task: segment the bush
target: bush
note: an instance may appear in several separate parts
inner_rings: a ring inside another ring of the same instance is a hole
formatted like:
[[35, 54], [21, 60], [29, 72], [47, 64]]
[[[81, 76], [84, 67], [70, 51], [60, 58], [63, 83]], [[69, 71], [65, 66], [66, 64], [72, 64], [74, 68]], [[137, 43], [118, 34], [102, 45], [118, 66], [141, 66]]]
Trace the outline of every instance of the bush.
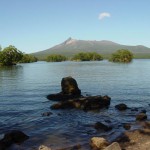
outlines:
[[18, 49], [11, 45], [3, 49], [0, 53], [0, 64], [6, 66], [11, 66], [17, 63], [21, 60], [23, 56], [22, 52], [18, 50]]
[[65, 56], [57, 54], [52, 54], [48, 56], [46, 60], [48, 62], [57, 62], [66, 61], [67, 59]]
[[74, 56], [72, 59], [72, 60], [79, 61], [98, 61], [103, 60], [103, 57], [99, 54], [95, 52], [81, 52], [75, 55]]
[[26, 63], [37, 62], [38, 59], [35, 57], [31, 55], [27, 54], [23, 54], [23, 56], [21, 60], [18, 62], [22, 63]]
[[132, 61], [133, 57], [133, 53], [128, 50], [124, 49], [120, 49], [122, 50], [119, 50], [112, 54], [111, 59], [110, 57], [110, 61], [115, 62], [119, 62], [128, 63]]

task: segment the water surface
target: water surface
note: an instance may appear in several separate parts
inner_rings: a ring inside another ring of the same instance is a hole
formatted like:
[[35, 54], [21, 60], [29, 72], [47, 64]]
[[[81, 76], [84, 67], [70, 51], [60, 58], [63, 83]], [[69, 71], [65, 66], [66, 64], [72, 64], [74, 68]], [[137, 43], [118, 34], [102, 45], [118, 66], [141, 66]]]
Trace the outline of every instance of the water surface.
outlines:
[[[123, 130], [122, 123], [135, 123], [135, 116], [137, 112], [133, 112], [129, 110], [126, 112], [119, 112], [115, 110], [114, 106], [119, 103], [125, 103], [130, 107], [137, 107], [140, 109], [146, 109], [149, 116], [150, 110], [149, 106], [150, 102], [150, 60], [145, 59], [143, 60], [135, 60], [129, 64], [117, 64], [106, 61], [94, 62], [68, 62], [54, 63], [40, 62], [28, 64], [20, 64], [16, 66], [0, 68], [0, 136], [2, 137], [5, 132], [12, 129], [18, 129], [23, 131], [29, 135], [30, 139], [23, 144], [27, 147], [31, 146], [36, 146], [42, 143], [55, 149], [57, 148], [64, 147], [78, 143], [87, 143], [91, 136], [103, 136], [112, 140]], [[46, 100], [46, 96], [47, 94], [60, 92], [61, 88], [60, 85], [62, 77], [71, 76], [77, 80], [79, 88], [81, 89], [83, 95], [107, 95], [112, 98], [110, 109], [104, 109], [98, 112], [86, 112], [79, 110], [50, 110], [50, 107], [54, 102]], [[109, 119], [114, 129], [110, 132], [96, 131], [92, 126], [95, 122], [100, 121], [106, 124]], [[41, 113], [51, 111], [53, 115], [46, 117], [42, 117]]]

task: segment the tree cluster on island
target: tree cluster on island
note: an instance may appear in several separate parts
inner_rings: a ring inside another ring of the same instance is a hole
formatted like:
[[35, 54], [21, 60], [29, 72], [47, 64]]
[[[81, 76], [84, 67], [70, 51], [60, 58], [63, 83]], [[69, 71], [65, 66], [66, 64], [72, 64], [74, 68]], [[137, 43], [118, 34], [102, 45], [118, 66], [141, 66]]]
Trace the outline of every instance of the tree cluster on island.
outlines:
[[[77, 54], [76, 54], [70, 59], [63, 55], [57, 54], [52, 54], [47, 57], [46, 61], [49, 62], [59, 62], [68, 60], [75, 61], [99, 61], [103, 60], [103, 56], [101, 54], [94, 52], [81, 52]], [[131, 62], [133, 58], [133, 53], [128, 50], [124, 49], [121, 50], [117, 50], [115, 53], [114, 52], [111, 56], [109, 60], [110, 61], [112, 62], [127, 63]]]
[[25, 54], [19, 50], [14, 46], [11, 45], [3, 49], [0, 47], [0, 66], [10, 66], [14, 65], [18, 63], [25, 63], [36, 62], [37, 60], [37, 58], [31, 55], [27, 54]]
[[[10, 66], [14, 65], [18, 63], [29, 63], [38, 61], [39, 60], [35, 57], [31, 55], [27, 54], [25, 54], [20, 51], [14, 46], [11, 45], [3, 49], [0, 46], [0, 66]], [[94, 52], [81, 52], [77, 54], [76, 54], [71, 58], [67, 58], [66, 56], [58, 54], [52, 54], [48, 56], [47, 55], [46, 61], [49, 62], [60, 62], [69, 60], [74, 61], [99, 61], [103, 60], [103, 56], [101, 54]], [[114, 62], [128, 63], [132, 61], [133, 57], [133, 53], [128, 50], [124, 49], [121, 49], [112, 54], [109, 60], [109, 61]]]
[[133, 53], [128, 50], [124, 49], [120, 49], [122, 50], [117, 50], [116, 52], [112, 54], [110, 59], [108, 60], [112, 62], [113, 62], [128, 63], [132, 61], [133, 57]]

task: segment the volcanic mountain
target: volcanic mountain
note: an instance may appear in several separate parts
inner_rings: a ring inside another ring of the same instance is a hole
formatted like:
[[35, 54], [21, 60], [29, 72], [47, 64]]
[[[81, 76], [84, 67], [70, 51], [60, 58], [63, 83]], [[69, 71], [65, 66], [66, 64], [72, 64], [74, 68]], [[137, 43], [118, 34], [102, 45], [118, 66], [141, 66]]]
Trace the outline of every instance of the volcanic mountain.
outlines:
[[38, 58], [46, 58], [48, 55], [53, 54], [61, 54], [70, 57], [80, 52], [96, 52], [100, 54], [105, 58], [108, 58], [111, 54], [117, 50], [122, 49], [127, 49], [133, 52], [135, 58], [150, 58], [150, 48], [140, 45], [135, 46], [123, 45], [110, 41], [105, 40], [99, 41], [93, 40], [80, 40], [72, 39], [71, 37], [64, 41], [64, 42], [53, 47], [45, 50], [34, 53], [31, 54], [35, 56]]

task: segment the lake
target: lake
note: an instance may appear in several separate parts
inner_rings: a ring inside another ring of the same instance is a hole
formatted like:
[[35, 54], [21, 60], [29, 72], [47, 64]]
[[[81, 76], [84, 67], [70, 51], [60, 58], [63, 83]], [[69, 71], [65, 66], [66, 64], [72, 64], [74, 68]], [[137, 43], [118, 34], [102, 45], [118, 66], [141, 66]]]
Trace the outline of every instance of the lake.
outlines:
[[[129, 64], [122, 64], [112, 63], [105, 60], [98, 62], [69, 62], [69, 61], [57, 63], [38, 62], [29, 64], [18, 64], [17, 66], [0, 68], [0, 137], [2, 138], [4, 133], [13, 129], [18, 129], [30, 136], [30, 139], [24, 143], [24, 147], [35, 147], [41, 144], [44, 144], [55, 149], [65, 147], [79, 143], [80, 144], [84, 144], [88, 143], [90, 138], [94, 136], [103, 136], [107, 138], [111, 141], [124, 130], [122, 126], [123, 123], [131, 123], [133, 128], [138, 127], [138, 123], [135, 122], [135, 115], [139, 112], [133, 112], [130, 110], [123, 112], [118, 112], [114, 107], [116, 104], [123, 103], [127, 104], [131, 108], [135, 107], [141, 110], [146, 108], [148, 116], [150, 115], [150, 60], [146, 59], [140, 59], [138, 60], [133, 60], [133, 62]], [[68, 76], [75, 78], [83, 95], [107, 95], [111, 97], [111, 104], [109, 109], [104, 109], [97, 112], [85, 112], [81, 110], [50, 110], [50, 106], [55, 103], [46, 99], [47, 94], [57, 93], [61, 91], [60, 83], [62, 78]], [[111, 124], [114, 129], [108, 132], [98, 131], [93, 128], [93, 125], [98, 121], [108, 124], [106, 123], [111, 120]], [[49, 116], [42, 117], [41, 113], [51, 111], [53, 114]]]

